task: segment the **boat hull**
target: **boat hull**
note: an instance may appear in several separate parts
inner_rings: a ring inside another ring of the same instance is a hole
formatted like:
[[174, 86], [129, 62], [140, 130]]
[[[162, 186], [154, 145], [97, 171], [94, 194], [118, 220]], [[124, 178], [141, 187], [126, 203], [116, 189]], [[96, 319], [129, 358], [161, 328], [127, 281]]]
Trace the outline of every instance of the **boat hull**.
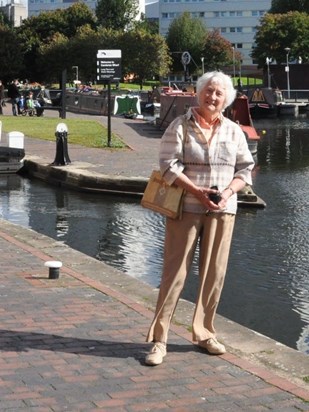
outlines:
[[25, 155], [25, 153], [24, 149], [15, 148], [11, 147], [0, 146], [0, 174], [5, 174], [16, 173], [22, 168], [23, 164], [23, 159]]

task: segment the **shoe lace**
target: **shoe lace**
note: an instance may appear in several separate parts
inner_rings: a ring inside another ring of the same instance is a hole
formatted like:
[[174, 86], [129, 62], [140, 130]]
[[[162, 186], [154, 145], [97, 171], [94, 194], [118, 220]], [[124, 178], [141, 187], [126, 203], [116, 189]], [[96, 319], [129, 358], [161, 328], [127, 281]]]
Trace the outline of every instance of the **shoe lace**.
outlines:
[[162, 352], [164, 351], [164, 344], [160, 343], [154, 343], [154, 344], [151, 350], [152, 353]]

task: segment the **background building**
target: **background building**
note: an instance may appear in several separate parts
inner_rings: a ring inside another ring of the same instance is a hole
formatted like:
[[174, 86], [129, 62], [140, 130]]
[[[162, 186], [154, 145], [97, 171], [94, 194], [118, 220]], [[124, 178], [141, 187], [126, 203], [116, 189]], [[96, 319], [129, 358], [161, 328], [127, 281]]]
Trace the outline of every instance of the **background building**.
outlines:
[[169, 26], [173, 20], [184, 12], [189, 12], [192, 17], [201, 18], [208, 30], [219, 29], [222, 36], [228, 40], [236, 50], [242, 54], [242, 62], [243, 66], [255, 64], [250, 56], [257, 27], [260, 22], [260, 18], [271, 8], [271, 0], [261, 0], [257, 1], [247, 0], [159, 0], [159, 20], [160, 34], [166, 36]]
[[13, 24], [14, 27], [17, 27], [21, 25], [22, 20], [26, 19], [28, 17], [27, 10], [26, 6], [23, 4], [17, 1], [12, 0], [11, 2], [5, 5], [1, 5], [1, 9], [3, 12]]
[[[28, 0], [28, 10], [29, 16], [35, 16], [44, 11], [50, 11], [61, 8], [65, 8], [69, 7], [77, 1], [75, 0]], [[97, 0], [82, 0], [91, 10], [95, 10], [97, 4]], [[139, 0], [139, 7], [140, 13], [145, 13], [145, 0]]]

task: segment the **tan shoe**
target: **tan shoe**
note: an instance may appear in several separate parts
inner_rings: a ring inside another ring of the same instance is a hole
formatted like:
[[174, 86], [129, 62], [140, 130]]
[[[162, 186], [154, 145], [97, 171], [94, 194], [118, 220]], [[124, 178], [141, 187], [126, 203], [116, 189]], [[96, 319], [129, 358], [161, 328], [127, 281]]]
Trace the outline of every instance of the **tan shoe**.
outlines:
[[163, 362], [163, 358], [165, 357], [167, 352], [166, 349], [166, 344], [159, 342], [155, 342], [150, 351], [147, 355], [145, 359], [145, 363], [148, 365], [155, 366], [160, 364]]
[[199, 346], [207, 350], [210, 354], [219, 355], [226, 353], [226, 350], [224, 345], [218, 342], [216, 338], [209, 338], [209, 339], [202, 341], [198, 342], [198, 346]]

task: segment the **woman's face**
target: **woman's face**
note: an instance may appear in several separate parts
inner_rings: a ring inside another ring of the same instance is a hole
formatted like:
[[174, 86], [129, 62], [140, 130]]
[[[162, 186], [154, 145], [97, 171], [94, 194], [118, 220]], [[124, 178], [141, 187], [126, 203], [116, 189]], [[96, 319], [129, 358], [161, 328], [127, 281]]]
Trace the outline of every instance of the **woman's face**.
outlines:
[[220, 114], [223, 110], [226, 97], [226, 91], [224, 87], [221, 83], [213, 82], [209, 82], [200, 93], [199, 98], [200, 107], [201, 107], [203, 111], [207, 112], [212, 115]]

